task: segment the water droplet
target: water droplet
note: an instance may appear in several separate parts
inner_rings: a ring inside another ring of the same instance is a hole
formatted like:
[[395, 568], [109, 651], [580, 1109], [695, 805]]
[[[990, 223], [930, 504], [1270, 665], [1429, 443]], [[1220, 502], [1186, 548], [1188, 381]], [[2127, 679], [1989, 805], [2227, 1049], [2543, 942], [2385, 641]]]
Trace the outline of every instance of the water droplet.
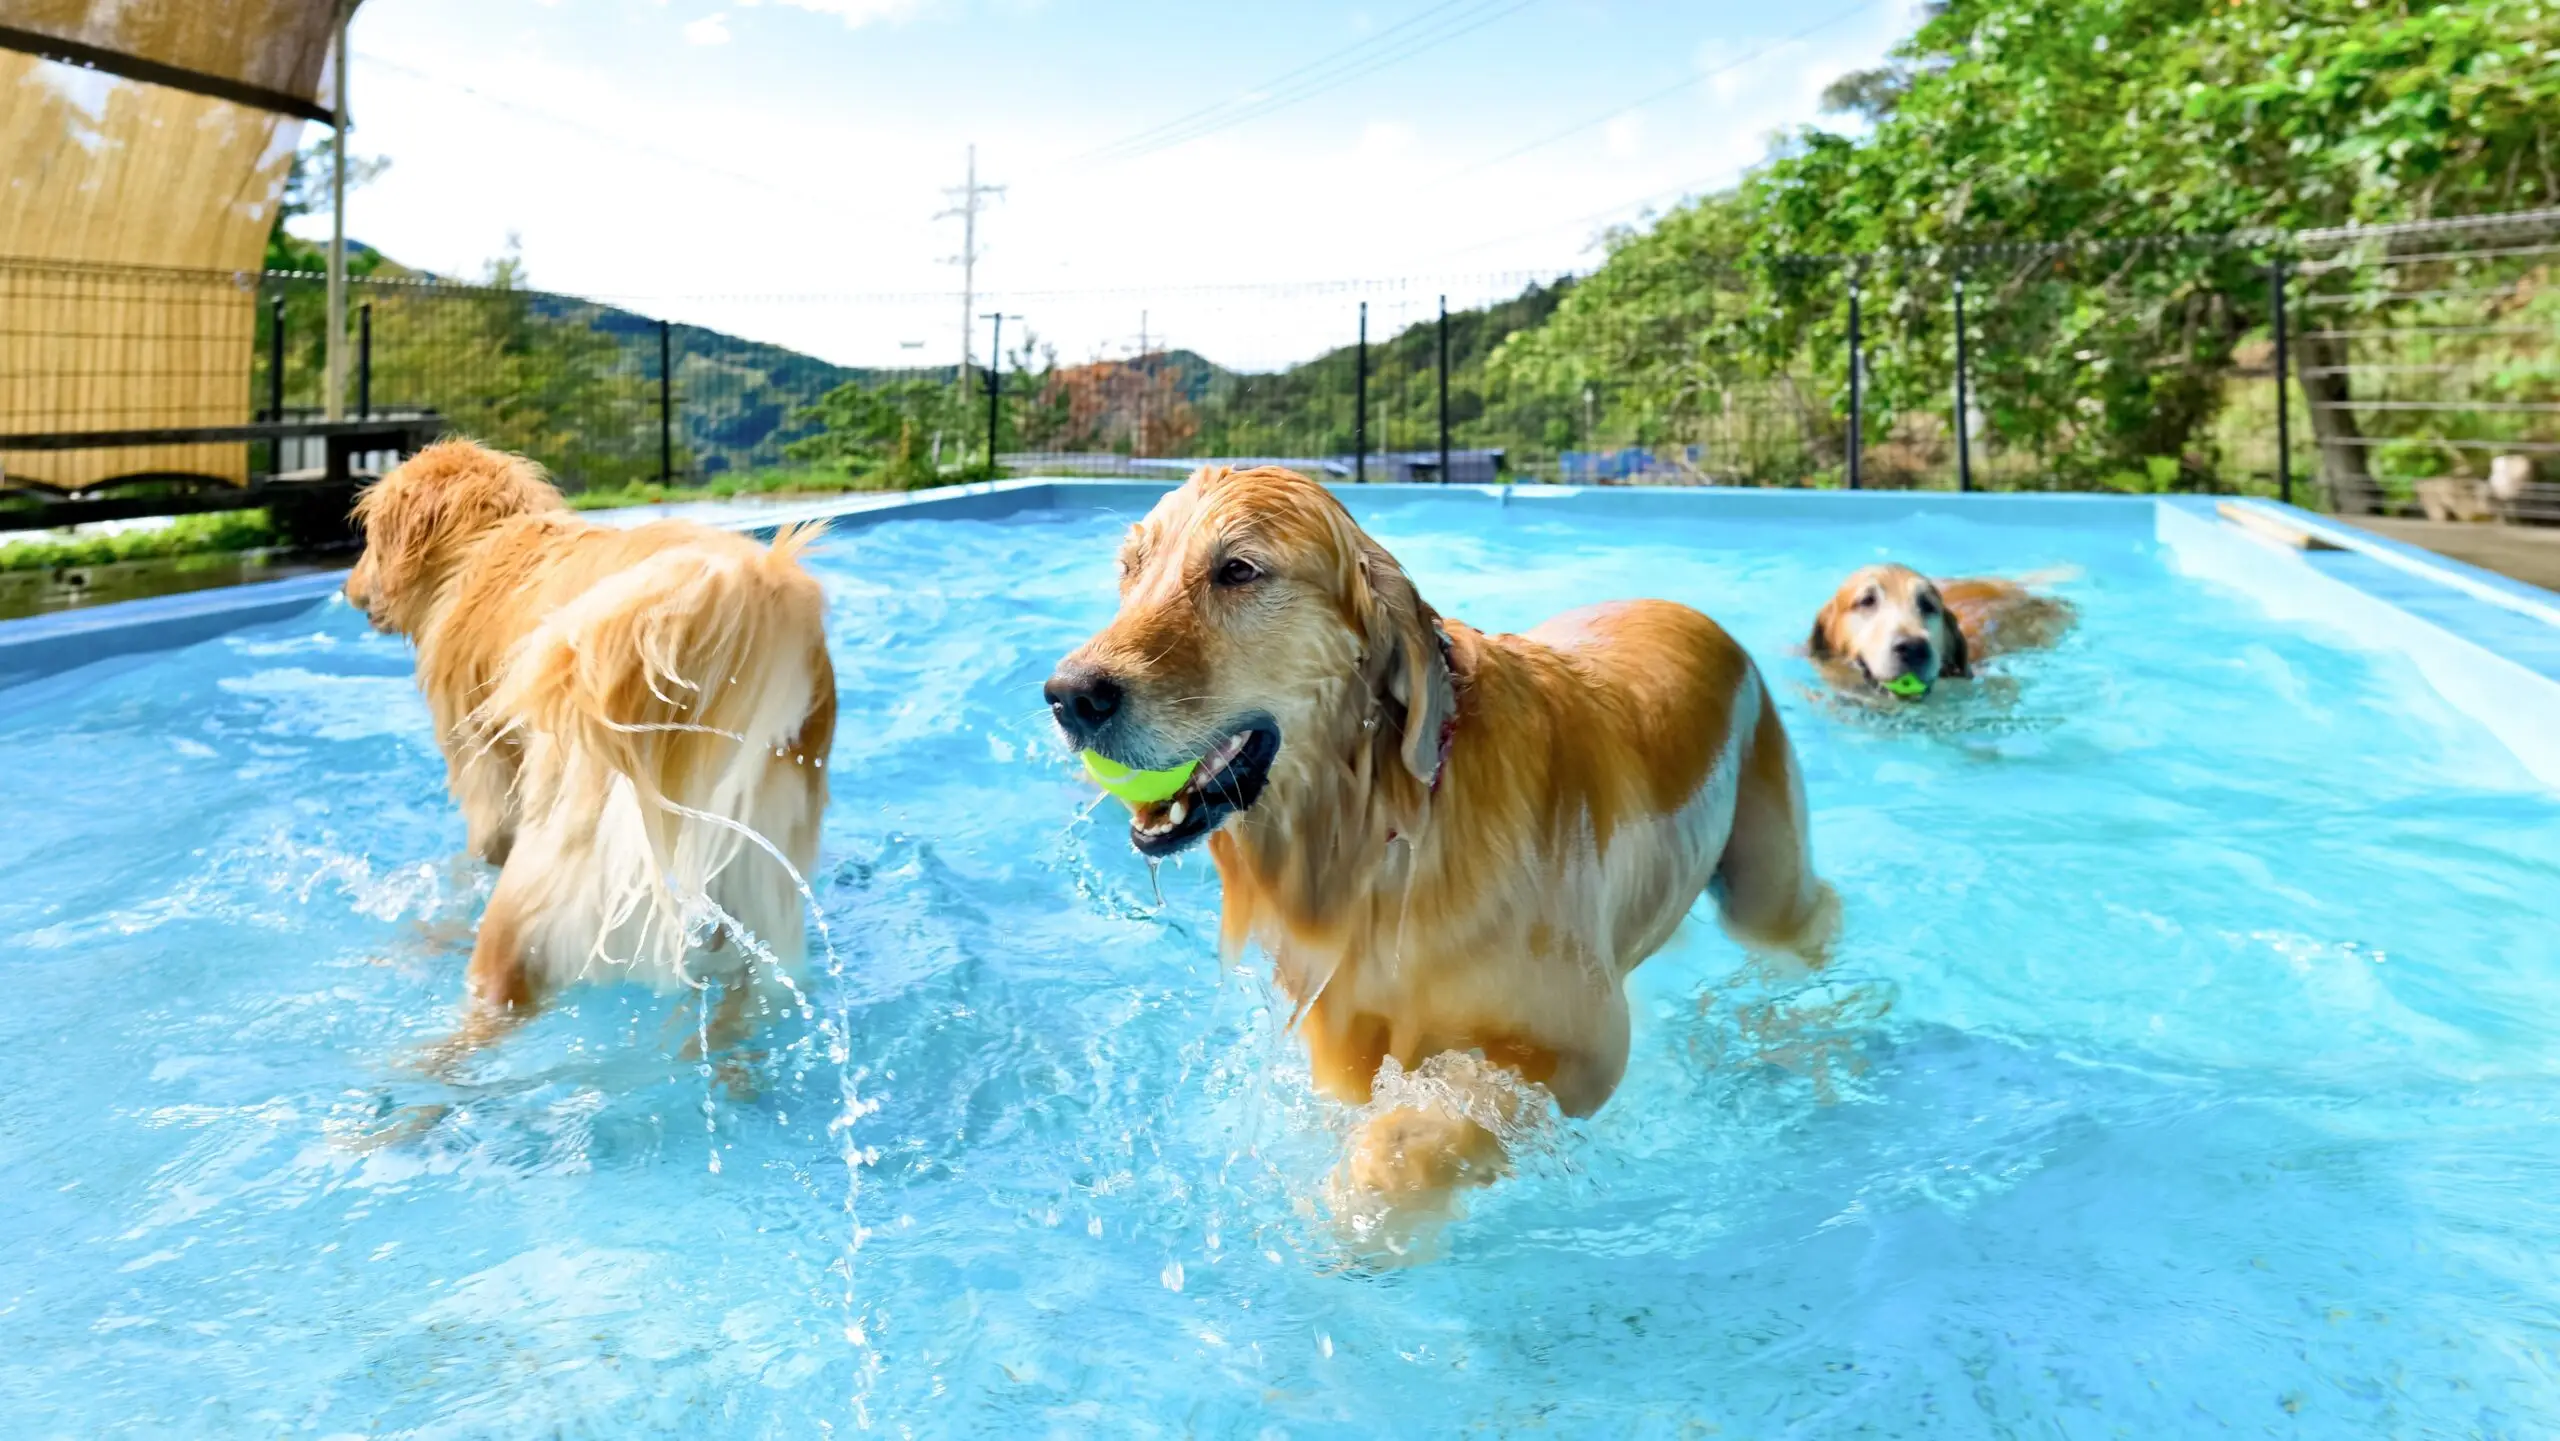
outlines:
[[1181, 1263], [1177, 1260], [1168, 1263], [1160, 1275], [1160, 1280], [1165, 1289], [1178, 1293], [1184, 1289], [1184, 1269]]

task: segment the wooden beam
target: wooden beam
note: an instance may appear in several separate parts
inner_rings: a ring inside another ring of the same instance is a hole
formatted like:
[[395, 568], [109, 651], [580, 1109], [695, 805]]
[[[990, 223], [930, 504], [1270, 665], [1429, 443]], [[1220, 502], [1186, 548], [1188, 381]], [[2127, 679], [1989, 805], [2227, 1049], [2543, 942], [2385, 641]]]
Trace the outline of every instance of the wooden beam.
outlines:
[[334, 113], [313, 100], [227, 77], [201, 72], [18, 27], [0, 26], [0, 47], [145, 83], [159, 85], [321, 124], [335, 125]]
[[2217, 512], [2223, 519], [2240, 527], [2265, 540], [2300, 551], [2332, 551], [2344, 548], [2290, 523], [2278, 516], [2258, 509], [2225, 501], [2217, 504]]

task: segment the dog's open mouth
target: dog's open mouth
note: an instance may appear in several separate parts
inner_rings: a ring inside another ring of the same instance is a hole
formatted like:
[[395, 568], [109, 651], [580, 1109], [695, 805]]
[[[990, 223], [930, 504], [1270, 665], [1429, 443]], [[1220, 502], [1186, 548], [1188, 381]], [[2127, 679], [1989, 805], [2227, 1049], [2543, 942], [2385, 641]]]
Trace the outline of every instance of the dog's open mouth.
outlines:
[[1142, 854], [1154, 859], [1173, 855], [1207, 835], [1230, 816], [1250, 808], [1260, 796], [1280, 746], [1279, 730], [1267, 720], [1255, 719], [1204, 754], [1181, 790], [1166, 800], [1134, 808], [1131, 825], [1131, 844]]
[[1857, 661], [1858, 672], [1869, 684], [1898, 700], [1913, 701], [1925, 698], [1932, 690], [1932, 682], [1917, 673], [1904, 672], [1888, 679], [1879, 679], [1864, 660]]

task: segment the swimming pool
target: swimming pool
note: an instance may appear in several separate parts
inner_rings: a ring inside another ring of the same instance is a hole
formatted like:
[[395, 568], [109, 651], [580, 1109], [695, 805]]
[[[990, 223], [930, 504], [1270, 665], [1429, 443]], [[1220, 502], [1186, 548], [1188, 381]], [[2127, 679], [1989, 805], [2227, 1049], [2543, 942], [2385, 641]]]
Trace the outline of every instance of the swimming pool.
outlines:
[[[1635, 1052], [1616, 1100], [1477, 1203], [1435, 1263], [1387, 1272], [1351, 1264], [1317, 1196], [1350, 1117], [1315, 1097], [1262, 974], [1214, 958], [1215, 876], [1199, 857], [1153, 877], [1059, 756], [1036, 686], [1110, 612], [1116, 514], [1088, 509], [873, 524], [820, 546], [844, 704], [818, 897], [833, 960], [753, 1103], [666, 1058], [667, 1002], [587, 990], [448, 1088], [397, 1064], [449, 1021], [484, 876], [468, 866], [405, 650], [332, 606], [0, 693], [0, 762], [9, 776], [0, 1139], [12, 1243], [0, 1253], [0, 1410], [12, 1434], [814, 1435], [1135, 1434], [1989, 1435], [2548, 1435], [2560, 1426], [2560, 1163], [2549, 1120], [2560, 1101], [2560, 801], [2509, 745], [2363, 628], [2271, 616], [2244, 566], [2211, 568], [2145, 505], [1884, 509], [1550, 507], [1411, 495], [1351, 503], [1442, 610], [1496, 630], [1609, 595], [1662, 594], [1716, 614], [1772, 674], [1807, 773], [1818, 859], [1848, 905], [1840, 962], [1814, 985], [1760, 982], [1710, 926], [1692, 927], [1635, 976]], [[1886, 554], [1943, 574], [2075, 565], [2083, 627], [2058, 653], [2009, 665], [2017, 701], [1958, 727], [1875, 722], [1810, 700], [1793, 646], [1841, 573]]]

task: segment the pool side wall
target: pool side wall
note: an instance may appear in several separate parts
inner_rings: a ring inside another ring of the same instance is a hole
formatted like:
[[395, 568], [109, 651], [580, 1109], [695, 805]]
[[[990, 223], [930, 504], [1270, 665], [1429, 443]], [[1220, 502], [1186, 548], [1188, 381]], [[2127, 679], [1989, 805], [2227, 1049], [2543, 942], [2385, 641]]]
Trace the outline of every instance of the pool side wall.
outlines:
[[[1722, 518], [1743, 521], [1855, 517], [1863, 522], [1955, 513], [1976, 524], [2118, 530], [2153, 538], [2180, 573], [2249, 594], [2279, 619], [2330, 630], [2349, 643], [2379, 646], [2406, 654], [2445, 699], [2482, 722], [2544, 782], [2560, 789], [2560, 596], [2274, 502], [2244, 501], [2337, 548], [2305, 552], [2270, 542], [2219, 517], [2215, 498], [1624, 487], [1375, 485], [1337, 488], [1367, 504], [1468, 499], [1560, 516]], [[167, 651], [334, 602], [341, 575], [326, 575], [131, 601], [0, 623], [0, 691]], [[1137, 520], [1174, 482], [1025, 478], [910, 493], [854, 495], [797, 507], [669, 506], [590, 514], [606, 523], [631, 524], [681, 516], [762, 536], [800, 520], [824, 519], [838, 529], [899, 520], [989, 520], [1048, 510], [1115, 511]]]

